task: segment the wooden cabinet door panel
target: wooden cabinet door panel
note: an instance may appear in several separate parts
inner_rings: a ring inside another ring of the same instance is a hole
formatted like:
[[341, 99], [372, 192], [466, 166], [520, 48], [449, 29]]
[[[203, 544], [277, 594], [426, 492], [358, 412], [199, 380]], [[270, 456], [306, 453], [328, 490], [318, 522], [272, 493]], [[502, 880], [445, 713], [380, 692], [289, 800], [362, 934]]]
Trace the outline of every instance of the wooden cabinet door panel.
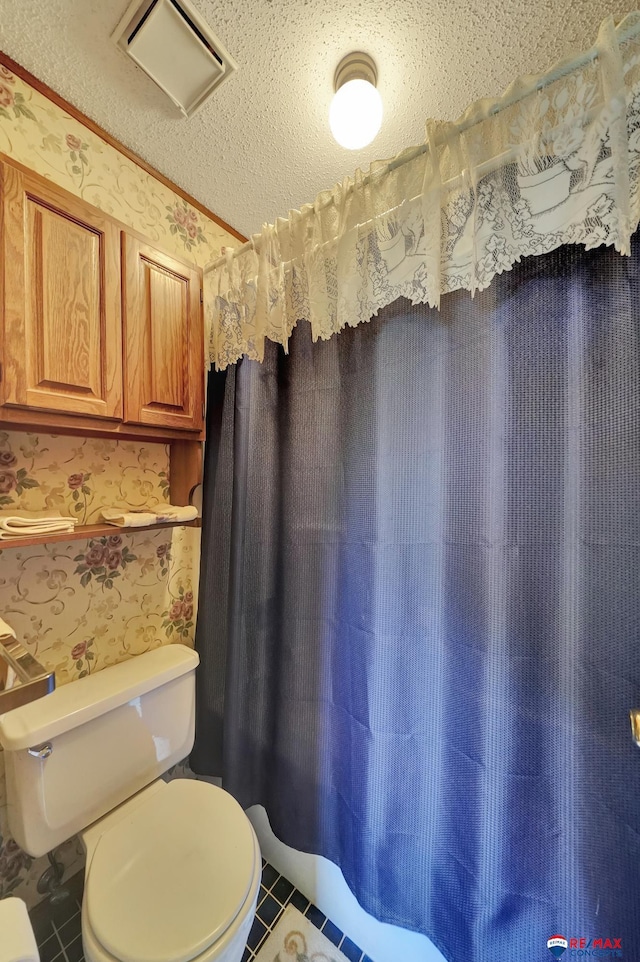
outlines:
[[119, 235], [118, 227], [106, 217], [52, 185], [7, 165], [3, 165], [4, 345], [3, 404], [116, 419], [122, 417], [122, 361]]
[[203, 369], [203, 335], [200, 298], [201, 280], [200, 271], [141, 242], [133, 236], [123, 233], [124, 294], [123, 299], [125, 349], [125, 421], [129, 422], [199, 431], [202, 427]]

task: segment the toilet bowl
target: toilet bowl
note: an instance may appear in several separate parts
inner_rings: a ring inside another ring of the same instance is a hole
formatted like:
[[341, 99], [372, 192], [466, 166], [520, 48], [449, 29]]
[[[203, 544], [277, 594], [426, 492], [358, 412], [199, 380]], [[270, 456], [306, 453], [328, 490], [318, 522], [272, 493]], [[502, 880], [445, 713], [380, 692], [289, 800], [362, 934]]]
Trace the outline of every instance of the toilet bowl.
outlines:
[[180, 778], [169, 783], [158, 781], [80, 834], [87, 855], [82, 913], [82, 937], [86, 962], [236, 962], [242, 955], [253, 920], [261, 876], [261, 858], [256, 836], [242, 809], [229, 794], [207, 783]]
[[187, 755], [193, 745], [196, 653], [178, 644], [157, 649], [57, 689], [52, 694], [0, 716], [0, 743], [5, 751], [9, 823], [12, 835], [28, 854], [41, 856], [78, 832], [86, 852], [85, 886], [82, 910], [82, 937], [86, 962], [240, 962], [253, 920], [261, 878], [261, 856], [253, 827], [239, 804], [223, 789], [197, 779], [177, 778], [166, 783], [161, 776]]

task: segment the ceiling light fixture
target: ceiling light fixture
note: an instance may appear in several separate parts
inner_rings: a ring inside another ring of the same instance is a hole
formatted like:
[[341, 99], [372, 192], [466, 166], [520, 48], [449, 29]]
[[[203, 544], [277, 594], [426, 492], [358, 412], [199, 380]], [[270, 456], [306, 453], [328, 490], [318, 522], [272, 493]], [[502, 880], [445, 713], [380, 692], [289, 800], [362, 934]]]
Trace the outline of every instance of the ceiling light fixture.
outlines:
[[331, 131], [336, 141], [346, 149], [355, 150], [366, 146], [373, 141], [381, 126], [383, 111], [382, 99], [376, 87], [377, 73], [375, 62], [368, 54], [361, 52], [352, 52], [342, 59], [337, 68], [334, 79], [335, 94], [330, 107], [329, 120]]

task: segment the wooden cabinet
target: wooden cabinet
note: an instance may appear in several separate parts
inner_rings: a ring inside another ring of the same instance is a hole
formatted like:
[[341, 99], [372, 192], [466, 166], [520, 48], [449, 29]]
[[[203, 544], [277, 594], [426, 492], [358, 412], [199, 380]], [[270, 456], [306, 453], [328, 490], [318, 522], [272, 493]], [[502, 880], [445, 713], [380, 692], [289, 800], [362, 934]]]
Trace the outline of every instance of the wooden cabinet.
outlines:
[[117, 419], [123, 416], [119, 227], [109, 218], [43, 179], [2, 163], [2, 262], [4, 269], [4, 332], [1, 404]]
[[192, 487], [201, 480], [204, 377], [201, 269], [166, 254], [107, 215], [0, 154], [0, 426], [7, 429], [170, 443], [170, 497], [173, 504], [187, 504]]
[[0, 275], [2, 312], [0, 323], [0, 423], [18, 428], [158, 440], [184, 437], [196, 440], [203, 437], [204, 356], [200, 269], [160, 250], [102, 212], [19, 165], [0, 161], [1, 199]]
[[203, 423], [203, 330], [201, 311], [201, 280], [199, 271], [123, 232], [122, 236], [124, 360], [125, 407], [124, 418], [126, 422], [190, 430], [201, 430]]

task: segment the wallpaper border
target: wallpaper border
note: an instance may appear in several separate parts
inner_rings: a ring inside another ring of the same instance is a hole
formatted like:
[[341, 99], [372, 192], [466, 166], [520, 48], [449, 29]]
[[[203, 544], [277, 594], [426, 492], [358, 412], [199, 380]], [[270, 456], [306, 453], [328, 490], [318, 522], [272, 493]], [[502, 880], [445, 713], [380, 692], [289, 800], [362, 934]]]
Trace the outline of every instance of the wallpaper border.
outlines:
[[137, 154], [109, 133], [83, 112], [1, 50], [0, 51], [0, 63], [41, 94], [67, 113], [114, 149], [179, 196], [190, 205], [240, 241], [247, 242], [247, 238], [169, 178], [153, 167]]

